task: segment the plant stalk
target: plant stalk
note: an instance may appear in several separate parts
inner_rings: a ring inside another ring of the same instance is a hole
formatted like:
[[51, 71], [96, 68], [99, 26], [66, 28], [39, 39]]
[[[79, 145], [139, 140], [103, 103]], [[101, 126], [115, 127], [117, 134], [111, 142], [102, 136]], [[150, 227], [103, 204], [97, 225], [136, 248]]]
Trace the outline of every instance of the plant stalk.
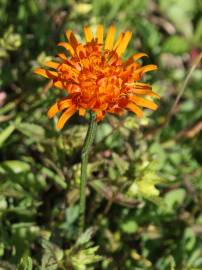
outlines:
[[85, 219], [86, 201], [86, 194], [87, 174], [88, 156], [90, 148], [90, 147], [92, 144], [95, 137], [96, 131], [97, 126], [96, 117], [95, 113], [91, 112], [90, 113], [90, 121], [88, 129], [84, 143], [81, 156], [81, 167], [80, 186], [80, 203], [79, 222], [79, 236], [83, 233], [85, 225]]

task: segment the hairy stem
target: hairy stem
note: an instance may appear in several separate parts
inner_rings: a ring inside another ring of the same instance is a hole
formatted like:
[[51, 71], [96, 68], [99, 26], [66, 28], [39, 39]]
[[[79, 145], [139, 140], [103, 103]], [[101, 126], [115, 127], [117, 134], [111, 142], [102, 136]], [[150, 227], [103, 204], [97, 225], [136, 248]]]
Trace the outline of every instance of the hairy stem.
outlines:
[[86, 200], [86, 193], [87, 175], [88, 155], [89, 154], [90, 146], [92, 145], [96, 132], [97, 124], [96, 119], [95, 121], [96, 116], [95, 114], [91, 112], [90, 115], [90, 121], [86, 137], [84, 143], [81, 156], [81, 168], [80, 187], [80, 204], [79, 223], [79, 235], [81, 235], [84, 230], [85, 224], [85, 218]]

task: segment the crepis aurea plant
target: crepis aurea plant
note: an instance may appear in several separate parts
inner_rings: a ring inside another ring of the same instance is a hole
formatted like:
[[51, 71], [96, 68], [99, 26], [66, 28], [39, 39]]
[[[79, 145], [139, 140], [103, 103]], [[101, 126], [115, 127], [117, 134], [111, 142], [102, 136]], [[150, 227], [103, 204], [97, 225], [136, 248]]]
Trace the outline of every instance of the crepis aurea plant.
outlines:
[[104, 26], [98, 25], [95, 37], [89, 27], [84, 27], [84, 31], [86, 42], [83, 44], [78, 41], [72, 31], [67, 31], [66, 36], [69, 42], [61, 42], [57, 45], [64, 47], [69, 54], [69, 58], [64, 52], [57, 55], [58, 59], [56, 62], [52, 61], [45, 63], [47, 69], [37, 68], [34, 72], [47, 78], [51, 79], [53, 86], [60, 89], [66, 93], [66, 97], [56, 102], [48, 111], [48, 117], [52, 119], [58, 112], [62, 112], [57, 124], [57, 128], [61, 129], [72, 115], [73, 116], [78, 110], [79, 116], [85, 116], [86, 111], [90, 111], [91, 117], [89, 126], [82, 152], [80, 198], [80, 232], [81, 234], [84, 228], [85, 206], [85, 192], [87, 175], [88, 153], [94, 138], [96, 130], [97, 122], [103, 120], [106, 113], [110, 113], [120, 115], [126, 110], [132, 111], [139, 117], [143, 116], [142, 106], [156, 111], [158, 106], [150, 100], [143, 98], [147, 96], [159, 98], [159, 95], [152, 91], [152, 87], [148, 84], [141, 82], [143, 75], [149, 71], [156, 70], [157, 66], [152, 64], [143, 66], [137, 61], [147, 55], [144, 53], [136, 53], [123, 62], [122, 57], [132, 36], [130, 31], [120, 33], [117, 40], [115, 42], [115, 27], [110, 25], [104, 42]]

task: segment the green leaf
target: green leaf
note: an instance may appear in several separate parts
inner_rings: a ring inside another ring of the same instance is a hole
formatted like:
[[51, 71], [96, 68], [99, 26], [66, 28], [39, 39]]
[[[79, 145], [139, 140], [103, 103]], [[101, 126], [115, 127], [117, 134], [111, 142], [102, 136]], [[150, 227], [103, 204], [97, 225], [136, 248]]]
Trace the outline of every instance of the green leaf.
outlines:
[[17, 270], [32, 270], [33, 268], [33, 263], [31, 257], [27, 256], [23, 256], [23, 257], [20, 261], [20, 263], [17, 268]]
[[174, 258], [171, 256], [169, 257], [170, 261], [170, 270], [176, 270], [176, 266]]
[[126, 171], [127, 170], [129, 165], [128, 166], [128, 162], [127, 162], [117, 154], [115, 153], [112, 154], [112, 155], [114, 162], [115, 163], [118, 170], [121, 175], [123, 175]]
[[142, 22], [137, 24], [138, 29], [140, 34], [141, 35], [143, 40], [147, 47], [151, 48], [154, 52], [157, 51], [160, 41], [160, 33], [157, 29], [155, 25], [151, 24], [148, 20], [143, 20]]
[[98, 143], [102, 140], [112, 132], [112, 128], [111, 125], [110, 125], [106, 123], [101, 123], [103, 124], [100, 124], [99, 128], [99, 132], [96, 132], [96, 143]]
[[9, 137], [13, 132], [15, 129], [15, 125], [11, 125], [9, 126], [2, 131], [0, 133], [0, 147], [3, 146], [4, 143]]
[[86, 244], [91, 240], [93, 233], [94, 232], [92, 228], [88, 228], [85, 232], [81, 234], [81, 235], [78, 239], [76, 243], [76, 246], [81, 246]]
[[0, 196], [0, 211], [6, 209], [7, 209], [8, 205], [8, 204], [5, 197], [1, 195]]
[[6, 114], [7, 113], [16, 107], [16, 102], [14, 101], [10, 101], [12, 102], [9, 102], [2, 107], [0, 109], [0, 115]]
[[201, 43], [202, 37], [202, 17], [198, 22], [196, 26], [194, 36], [194, 40], [196, 44], [196, 46], [200, 47], [201, 49], [202, 47]]
[[97, 262], [103, 259], [103, 257], [96, 254], [99, 247], [100, 246], [93, 246], [93, 244], [91, 240], [93, 233], [94, 232], [92, 228], [89, 228], [79, 237], [75, 245], [71, 248], [65, 252], [68, 261], [74, 268], [72, 269], [79, 270], [86, 270], [90, 269], [88, 266]]
[[184, 37], [175, 35], [176, 36], [172, 36], [166, 39], [163, 45], [162, 50], [164, 52], [175, 54], [182, 54], [188, 51], [189, 51], [189, 46], [188, 42]]
[[85, 249], [82, 249], [75, 253], [69, 253], [69, 255], [67, 251], [67, 255], [69, 261], [70, 261], [75, 270], [87, 270], [89, 269], [89, 265], [94, 264], [97, 262], [101, 261], [103, 258], [102, 256], [96, 255], [97, 249], [98, 251], [99, 246], [92, 246], [94, 247], [89, 247]]
[[16, 33], [13, 33], [14, 28], [12, 27], [14, 26], [10, 26], [4, 34], [3, 38], [0, 40], [0, 44], [3, 48], [7, 50], [14, 51], [18, 49], [21, 45], [22, 41], [22, 39], [20, 35]]
[[59, 248], [56, 244], [51, 243], [51, 242], [44, 239], [42, 239], [42, 244], [44, 251], [44, 253], [42, 259], [42, 265], [41, 270], [54, 270], [59, 269], [58, 267], [58, 263], [60, 263], [62, 261], [64, 254], [63, 255], [63, 250]]
[[173, 190], [165, 194], [164, 200], [166, 207], [166, 211], [170, 212], [174, 212], [183, 202], [185, 198], [186, 194], [185, 190], [183, 188], [180, 188]]
[[136, 232], [138, 228], [138, 226], [135, 220], [131, 219], [126, 221], [122, 224], [121, 223], [121, 228], [124, 233], [131, 234]]
[[132, 197], [135, 196], [142, 196], [142, 197], [151, 201], [157, 204], [161, 202], [161, 198], [159, 197], [160, 193], [159, 189], [155, 186], [160, 183], [164, 182], [157, 174], [156, 172], [157, 168], [157, 162], [155, 161], [151, 161], [153, 162], [147, 163], [145, 164], [137, 170], [137, 175], [127, 192], [128, 195]]
[[24, 123], [20, 123], [16, 125], [16, 127], [20, 132], [29, 137], [35, 139], [33, 140], [38, 140], [44, 138], [45, 134], [45, 130], [40, 126], [35, 124], [26, 123], [22, 122]]
[[78, 205], [74, 205], [76, 206], [68, 207], [65, 212], [66, 219], [69, 224], [71, 224], [75, 222], [79, 215], [79, 207]]
[[25, 172], [30, 171], [31, 168], [29, 164], [25, 162], [17, 160], [10, 160], [2, 162], [0, 164], [0, 173], [4, 174], [5, 173], [14, 173], [16, 174]]
[[64, 178], [61, 176], [55, 173], [51, 170], [49, 168], [43, 167], [41, 170], [42, 173], [49, 177], [51, 177], [49, 178], [59, 186], [64, 189], [68, 188], [67, 187], [67, 183], [66, 183]]

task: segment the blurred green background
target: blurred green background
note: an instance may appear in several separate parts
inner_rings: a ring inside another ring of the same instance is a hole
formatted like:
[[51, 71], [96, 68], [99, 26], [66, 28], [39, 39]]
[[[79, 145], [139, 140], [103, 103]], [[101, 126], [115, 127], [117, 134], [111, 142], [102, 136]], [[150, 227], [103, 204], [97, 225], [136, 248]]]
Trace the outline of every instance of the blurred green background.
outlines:
[[[147, 269], [172, 270], [202, 270], [202, 169], [201, 165], [202, 127], [202, 64], [196, 66], [202, 47], [202, 0], [95, 0], [91, 1], [61, 0], [1, 0], [0, 9], [0, 269], [39, 269], [43, 270], [64, 269], [89, 270], [93, 269], [112, 270], [143, 270]], [[120, 118], [109, 115], [99, 125], [95, 144], [90, 154], [87, 205], [87, 227], [94, 227], [77, 240], [79, 187], [80, 152], [89, 120], [74, 116], [62, 131], [57, 131], [55, 127], [56, 119], [49, 121], [46, 114], [48, 108], [61, 94], [57, 89], [49, 89], [48, 81], [33, 74], [33, 69], [41, 65], [62, 49], [55, 46], [59, 41], [64, 40], [64, 30], [71, 29], [83, 40], [82, 26], [89, 25], [94, 31], [97, 23], [103, 23], [107, 27], [113, 23], [117, 29], [117, 33], [124, 30], [130, 30], [134, 33], [125, 57], [135, 52], [145, 52], [151, 57], [143, 62], [157, 64], [160, 69], [146, 76], [145, 80], [153, 85], [154, 90], [161, 95], [158, 111], [154, 113], [146, 110], [143, 118], [139, 121], [130, 113]], [[184, 93], [170, 118], [171, 109], [181, 89]]]

